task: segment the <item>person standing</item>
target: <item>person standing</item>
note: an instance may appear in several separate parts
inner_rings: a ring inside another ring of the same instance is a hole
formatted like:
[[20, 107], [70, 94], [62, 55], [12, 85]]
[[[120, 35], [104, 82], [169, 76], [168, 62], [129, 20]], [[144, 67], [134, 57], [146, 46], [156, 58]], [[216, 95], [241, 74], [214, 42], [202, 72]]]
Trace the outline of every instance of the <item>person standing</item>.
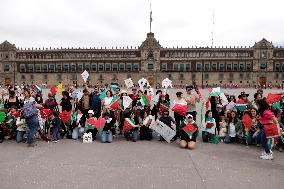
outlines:
[[23, 112], [23, 116], [25, 117], [27, 125], [29, 129], [28, 140], [28, 147], [33, 147], [35, 146], [34, 141], [34, 136], [36, 132], [37, 128], [39, 124], [38, 115], [38, 111], [37, 109], [35, 100], [31, 95], [30, 91], [27, 89], [25, 89], [24, 92], [24, 97], [25, 95], [24, 101]]
[[198, 96], [194, 94], [192, 94], [193, 86], [186, 86], [186, 92], [185, 99], [187, 102], [188, 109], [187, 110], [187, 115], [189, 114], [193, 116], [194, 121], [196, 121], [197, 112], [196, 109], [196, 104], [201, 101], [200, 100], [199, 96]]

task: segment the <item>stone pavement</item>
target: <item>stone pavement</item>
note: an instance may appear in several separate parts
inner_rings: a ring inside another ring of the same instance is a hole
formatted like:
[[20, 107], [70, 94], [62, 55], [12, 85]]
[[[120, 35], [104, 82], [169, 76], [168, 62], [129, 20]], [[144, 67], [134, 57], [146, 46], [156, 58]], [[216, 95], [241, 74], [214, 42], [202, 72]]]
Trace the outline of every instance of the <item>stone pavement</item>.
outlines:
[[178, 148], [177, 142], [169, 144], [165, 142], [160, 142], [155, 139], [151, 141], [139, 141], [135, 143], [129, 141], [125, 141], [123, 137], [115, 137], [113, 143], [109, 144], [103, 144], [97, 141], [91, 144], [84, 144], [80, 141], [76, 141], [65, 139], [56, 144], [52, 143], [38, 142], [36, 148], [29, 148], [24, 144], [17, 144], [13, 141], [6, 141], [0, 145], [0, 189], [49, 189], [56, 188], [60, 189], [71, 188], [117, 188], [128, 189], [137, 188], [141, 189], [158, 188], [164, 189], [171, 188], [181, 189], [186, 188], [210, 189], [231, 188], [241, 189], [245, 188], [270, 189], [275, 188], [279, 189], [284, 187], [284, 153], [274, 152], [275, 160], [260, 160], [258, 157], [262, 149], [253, 146], [247, 147], [243, 145], [231, 144], [205, 144], [199, 141], [197, 149], [192, 151]]

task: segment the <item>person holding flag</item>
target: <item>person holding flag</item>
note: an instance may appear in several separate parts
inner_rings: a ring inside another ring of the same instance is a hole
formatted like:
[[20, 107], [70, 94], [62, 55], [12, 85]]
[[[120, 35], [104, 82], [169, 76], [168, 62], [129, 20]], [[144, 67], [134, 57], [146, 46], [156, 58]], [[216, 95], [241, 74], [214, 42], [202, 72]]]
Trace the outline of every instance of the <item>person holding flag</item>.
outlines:
[[[187, 102], [188, 109], [187, 110], [187, 114], [191, 114], [192, 115], [194, 120], [196, 121], [197, 112], [196, 111], [196, 104], [200, 102], [200, 95], [198, 96], [194, 94], [192, 94], [193, 86], [186, 86], [186, 92], [185, 99]], [[197, 94], [199, 93], [198, 89], [197, 91], [196, 89]]]
[[180, 147], [183, 148], [187, 148], [192, 150], [195, 149], [196, 145], [196, 139], [198, 135], [198, 127], [191, 114], [188, 114], [185, 119], [181, 124], [180, 139]]

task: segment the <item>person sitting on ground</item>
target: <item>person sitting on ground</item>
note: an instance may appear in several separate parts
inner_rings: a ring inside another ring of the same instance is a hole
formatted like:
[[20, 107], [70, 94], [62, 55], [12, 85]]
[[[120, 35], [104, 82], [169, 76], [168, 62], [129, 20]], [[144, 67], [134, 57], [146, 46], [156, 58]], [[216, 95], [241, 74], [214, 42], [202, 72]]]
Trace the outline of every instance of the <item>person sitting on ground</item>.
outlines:
[[[180, 139], [180, 147], [183, 148], [187, 148], [192, 150], [195, 149], [196, 145], [196, 139], [198, 135], [198, 127], [196, 123], [193, 119], [193, 116], [190, 114], [189, 113], [186, 117], [186, 122], [183, 127], [181, 124]], [[192, 133], [189, 134], [184, 131], [183, 128], [188, 126], [188, 124], [190, 124], [195, 127], [196, 131]]]
[[[159, 119], [159, 121], [163, 122], [166, 125], [175, 130], [176, 125], [175, 125], [176, 123], [174, 119], [169, 115], [169, 111], [168, 110], [164, 110], [162, 113], [162, 115]], [[161, 135], [160, 137], [160, 141], [164, 141], [164, 139]], [[172, 139], [175, 140], [177, 139], [177, 135]]]
[[205, 115], [205, 124], [202, 130], [202, 138], [203, 142], [208, 142], [212, 139], [215, 134], [216, 123], [214, 117], [213, 119], [212, 111], [210, 110], [208, 110]]

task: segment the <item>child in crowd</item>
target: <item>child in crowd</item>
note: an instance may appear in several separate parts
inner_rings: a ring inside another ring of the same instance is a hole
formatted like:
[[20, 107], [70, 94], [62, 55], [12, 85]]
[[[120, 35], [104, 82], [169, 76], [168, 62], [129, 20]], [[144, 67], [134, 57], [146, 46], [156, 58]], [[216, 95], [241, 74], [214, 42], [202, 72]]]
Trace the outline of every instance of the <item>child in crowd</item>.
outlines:
[[[163, 122], [163, 123], [173, 129], [174, 129], [173, 126], [174, 128], [176, 123], [175, 121], [170, 115], [169, 117], [169, 112], [170, 111], [166, 110], [162, 112], [162, 116], [159, 118], [159, 121]], [[160, 137], [160, 141], [164, 141], [164, 139], [161, 135]], [[177, 136], [176, 136], [172, 139], [175, 140], [176, 140]]]
[[212, 111], [210, 110], [208, 110], [205, 115], [205, 125], [202, 132], [202, 138], [203, 142], [208, 142], [212, 139], [215, 134], [216, 123], [215, 120], [212, 115]]
[[104, 143], [111, 143], [113, 139], [113, 135], [111, 130], [114, 126], [115, 122], [114, 124], [114, 119], [109, 116], [111, 115], [107, 112], [106, 111], [103, 115], [103, 116], [105, 120], [105, 124], [103, 128], [103, 130], [101, 136], [101, 142]]
[[196, 139], [198, 135], [198, 127], [191, 114], [188, 114], [186, 117], [185, 123], [180, 125], [181, 126], [180, 137], [180, 147], [183, 148], [188, 148], [192, 150], [195, 148], [196, 143]]
[[54, 111], [51, 115], [50, 117], [51, 123], [51, 141], [55, 143], [57, 143], [59, 141], [60, 137], [60, 133], [61, 121], [59, 117], [59, 112]]
[[220, 128], [219, 135], [222, 142], [224, 142], [224, 141], [226, 135], [227, 129], [227, 124], [225, 118], [225, 116], [220, 116], [220, 123], [219, 121]]
[[90, 132], [92, 133], [92, 139], [94, 142], [95, 138], [96, 140], [97, 130], [95, 126], [95, 123], [97, 119], [98, 118], [94, 117], [94, 112], [93, 110], [89, 110], [88, 113], [88, 118], [85, 125], [86, 131], [87, 133]]
[[27, 130], [27, 125], [26, 127], [25, 119], [23, 119], [20, 117], [18, 117], [16, 123], [17, 128], [16, 133], [16, 140], [18, 143], [23, 142], [24, 142], [24, 136]]

